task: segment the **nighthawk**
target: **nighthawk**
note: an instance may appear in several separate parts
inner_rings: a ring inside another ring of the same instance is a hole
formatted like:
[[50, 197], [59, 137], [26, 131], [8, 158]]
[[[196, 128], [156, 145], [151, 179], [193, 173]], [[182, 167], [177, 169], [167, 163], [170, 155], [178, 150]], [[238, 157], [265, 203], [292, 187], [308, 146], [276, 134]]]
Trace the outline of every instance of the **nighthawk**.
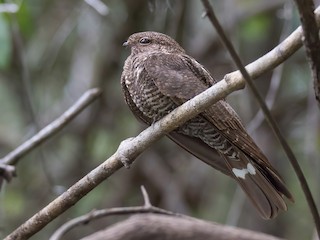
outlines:
[[[277, 171], [272, 167], [266, 157], [245, 130], [238, 116], [229, 104], [224, 100], [220, 100], [203, 112], [185, 123], [167, 135], [171, 139], [187, 151], [214, 168], [235, 179], [240, 185], [264, 219], [275, 218], [280, 210], [288, 210], [284, 198], [294, 200]], [[174, 40], [167, 35], [155, 32], [141, 32], [131, 35], [123, 45], [131, 48], [131, 55], [126, 59], [121, 78], [121, 84], [127, 105], [138, 119], [149, 125], [159, 120], [180, 105], [212, 86], [215, 82], [207, 70], [193, 58], [186, 54], [184, 49]], [[217, 152], [220, 157], [216, 158]]]

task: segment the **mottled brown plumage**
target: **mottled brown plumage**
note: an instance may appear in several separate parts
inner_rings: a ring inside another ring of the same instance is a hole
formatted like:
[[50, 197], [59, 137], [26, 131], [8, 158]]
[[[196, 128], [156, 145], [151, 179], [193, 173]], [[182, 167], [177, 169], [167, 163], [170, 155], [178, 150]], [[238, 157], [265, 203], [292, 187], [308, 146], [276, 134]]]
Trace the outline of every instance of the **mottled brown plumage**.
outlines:
[[[288, 210], [283, 196], [293, 199], [276, 170], [271, 165], [258, 147], [247, 133], [235, 112], [226, 101], [220, 100], [204, 112], [193, 118], [168, 135], [172, 140], [189, 152], [208, 164], [227, 175], [237, 180], [263, 218], [267, 219], [274, 218], [280, 210]], [[124, 45], [131, 47], [131, 54], [125, 62], [121, 79], [121, 83], [126, 102], [136, 117], [148, 125], [159, 120], [178, 106], [202, 92], [214, 84], [214, 80], [206, 69], [194, 59], [186, 54], [183, 48], [169, 36], [155, 32], [142, 32], [131, 35]], [[221, 156], [216, 158], [217, 153]]]

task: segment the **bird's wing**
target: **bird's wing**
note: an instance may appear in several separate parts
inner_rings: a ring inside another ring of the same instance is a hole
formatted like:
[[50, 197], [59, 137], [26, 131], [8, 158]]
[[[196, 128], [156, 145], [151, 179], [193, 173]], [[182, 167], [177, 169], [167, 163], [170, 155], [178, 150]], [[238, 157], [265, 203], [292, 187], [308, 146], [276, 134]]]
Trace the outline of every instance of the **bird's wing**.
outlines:
[[[293, 202], [293, 198], [288, 190], [278, 172], [274, 169], [260, 149], [253, 140], [248, 134], [240, 121], [239, 117], [227, 102], [223, 101], [219, 101], [204, 112], [201, 115], [214, 125], [225, 137], [243, 153], [250, 158], [251, 162], [253, 162], [255, 167], [275, 186], [277, 190], [285, 195], [289, 199]], [[234, 162], [230, 162], [230, 168], [234, 168], [233, 167]]]
[[[170, 97], [179, 105], [180, 105], [190, 99], [202, 92], [211, 86], [212, 79], [208, 73], [200, 64], [193, 60], [182, 55], [170, 54], [156, 54], [149, 56], [145, 62], [144, 66], [148, 76], [155, 84], [162, 93], [163, 94]], [[195, 67], [195, 64], [200, 65]]]
[[[202, 141], [200, 139], [182, 134], [174, 131], [166, 135], [169, 137], [169, 138], [181, 147], [206, 163], [210, 165], [214, 168], [224, 173], [224, 174], [228, 175], [229, 170], [224, 161], [221, 161], [221, 157], [215, 149], [213, 149]], [[137, 119], [146, 124], [149, 125], [153, 122], [153, 120], [144, 115], [135, 104], [132, 100], [131, 96], [130, 96], [128, 91], [124, 80], [121, 82], [123, 90], [125, 97], [125, 101], [132, 111]]]
[[[179, 105], [180, 105], [204, 91], [210, 86], [204, 83], [210, 81], [202, 80], [205, 75], [200, 73], [205, 69], [195, 70], [194, 65], [190, 64], [183, 58], [179, 55], [170, 54], [170, 55], [163, 54], [159, 55], [150, 56], [146, 62], [145, 67], [147, 73], [161, 92], [163, 94], [169, 97]], [[262, 161], [267, 161], [259, 155], [262, 154], [251, 138], [246, 132], [238, 116], [226, 101], [220, 100], [205, 111], [201, 115], [215, 127], [222, 135], [247, 154], [252, 154], [258, 158], [262, 158]], [[202, 68], [201, 64], [198, 68]]]
[[[270, 164], [267, 159], [257, 146], [252, 139], [246, 132], [237, 115], [225, 100], [221, 100], [199, 115], [212, 124], [212, 126], [241, 152], [241, 161], [233, 161], [222, 155], [228, 169], [227, 174], [237, 180], [256, 206], [264, 218], [271, 218], [277, 215], [277, 210], [280, 209], [286, 210], [286, 206], [281, 196], [282, 193], [290, 199], [293, 198], [275, 169]], [[165, 96], [169, 96], [178, 106], [194, 97], [208, 88], [210, 80], [203, 79], [208, 77], [208, 72], [203, 68], [195, 61], [190, 64], [184, 58], [179, 55], [170, 54], [170, 55], [163, 54], [159, 55], [150, 56], [145, 63], [145, 69], [148, 76]], [[244, 178], [235, 175], [233, 169], [247, 171], [250, 165], [258, 170], [257, 174]], [[195, 148], [191, 151], [186, 147], [184, 148], [199, 158], [197, 149]], [[171, 139], [175, 140], [179, 145], [183, 146], [184, 142], [178, 140], [175, 136], [171, 135]]]
[[230, 171], [229, 168], [221, 158], [221, 157], [217, 151], [206, 144], [198, 138], [182, 134], [175, 131], [173, 131], [166, 135], [173, 141], [181, 147], [196, 157], [212, 167], [218, 170], [227, 175], [230, 175]]
[[[179, 56], [172, 54], [164, 54], [160, 55], [158, 54], [149, 56], [144, 65], [146, 74], [148, 79], [153, 81], [154, 83], [163, 95], [168, 96], [178, 105], [180, 105], [207, 89], [211, 84], [213, 80], [203, 67], [194, 60], [187, 57]], [[174, 131], [166, 135], [172, 140], [180, 146], [201, 160], [227, 175], [230, 175], [230, 171], [215, 149], [214, 149], [196, 137], [188, 136]]]
[[[201, 65], [195, 70], [194, 64], [189, 64], [186, 59], [178, 55], [171, 54], [169, 55], [163, 54], [159, 55], [150, 56], [146, 62], [145, 67], [147, 73], [150, 79], [152, 79], [158, 88], [164, 95], [168, 96], [179, 105], [196, 96], [208, 88], [210, 86], [205, 83], [211, 81], [202, 79], [209, 75], [203, 67], [200, 71]], [[274, 170], [266, 158], [245, 130], [238, 116], [228, 103], [223, 100], [220, 100], [202, 113], [200, 115], [206, 119], [226, 138], [247, 155], [259, 160], [259, 164], [264, 164]], [[199, 64], [195, 60], [193, 63]], [[201, 73], [205, 70], [206, 74]]]

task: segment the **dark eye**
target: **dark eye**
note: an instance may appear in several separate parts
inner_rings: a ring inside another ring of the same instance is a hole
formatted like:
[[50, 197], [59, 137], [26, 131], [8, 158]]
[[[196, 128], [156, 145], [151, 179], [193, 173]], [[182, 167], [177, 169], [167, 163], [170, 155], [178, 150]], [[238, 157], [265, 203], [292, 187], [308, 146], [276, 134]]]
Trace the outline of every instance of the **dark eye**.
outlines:
[[141, 44], [146, 45], [152, 42], [151, 41], [149, 38], [144, 37], [140, 39], [139, 42]]

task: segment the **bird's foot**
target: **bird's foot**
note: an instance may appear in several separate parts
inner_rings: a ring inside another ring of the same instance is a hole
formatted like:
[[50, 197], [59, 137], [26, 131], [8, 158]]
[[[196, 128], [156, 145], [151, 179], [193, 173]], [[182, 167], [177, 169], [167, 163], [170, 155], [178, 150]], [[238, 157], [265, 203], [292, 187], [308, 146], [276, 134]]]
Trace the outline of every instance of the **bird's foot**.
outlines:
[[133, 138], [134, 137], [130, 138], [129, 138], [122, 141], [119, 146], [117, 150], [117, 154], [119, 159], [124, 166], [125, 168], [129, 169], [131, 165], [131, 160], [127, 157], [126, 153], [126, 149], [128, 149], [128, 146]]

